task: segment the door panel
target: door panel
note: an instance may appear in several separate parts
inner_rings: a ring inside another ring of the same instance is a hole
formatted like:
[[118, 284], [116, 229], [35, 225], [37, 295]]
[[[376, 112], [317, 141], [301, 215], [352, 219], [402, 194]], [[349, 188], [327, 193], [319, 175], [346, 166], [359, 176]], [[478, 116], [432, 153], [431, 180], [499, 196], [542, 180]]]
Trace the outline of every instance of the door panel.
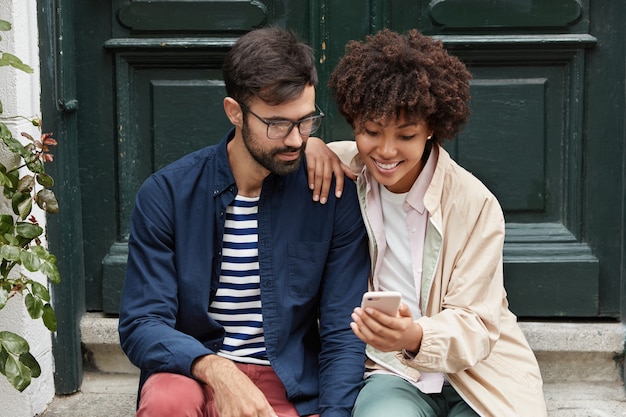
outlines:
[[[188, 80], [156, 80], [151, 83], [151, 87], [153, 100], [152, 107], [145, 110], [153, 110], [151, 130], [154, 138], [153, 161], [153, 169], [157, 170], [185, 155], [189, 149], [197, 149], [217, 142], [228, 129], [230, 124], [224, 113], [221, 99], [225, 96], [224, 87], [217, 74], [209, 74], [210, 79]], [[194, 106], [191, 110], [190, 105]]]
[[543, 30], [550, 28], [568, 29], [582, 17], [583, 7], [579, 0], [532, 0], [521, 2], [517, 1], [496, 1], [486, 2], [482, 0], [442, 0], [444, 1], [431, 1], [427, 8], [427, 12], [432, 22], [437, 26], [448, 29], [463, 29], [492, 28], [498, 29], [507, 28], [538, 28]]
[[175, 31], [181, 31], [193, 33], [215, 31], [249, 30], [263, 24], [267, 17], [267, 7], [264, 3], [255, 1], [187, 1], [183, 0], [157, 1], [139, 1], [135, 0], [120, 7], [118, 14], [118, 21], [133, 32], [164, 32], [168, 34]]
[[592, 251], [582, 240], [581, 217], [582, 197], [582, 138], [583, 86], [580, 82], [584, 60], [584, 48], [594, 46], [594, 39], [586, 36], [569, 45], [557, 38], [549, 48], [550, 37], [545, 36], [542, 47], [506, 45], [481, 46], [481, 51], [450, 48], [467, 62], [474, 76], [471, 88], [473, 116], [466, 129], [450, 148], [453, 157], [485, 183], [501, 202], [507, 221], [507, 233], [505, 249], [505, 283], [513, 311], [522, 316], [593, 316], [598, 315], [599, 263]]
[[[554, 198], [558, 199], [560, 188], [556, 187], [556, 193], [551, 193], [546, 189], [547, 159], [548, 142], [545, 116], [546, 112], [546, 78], [529, 78], [527, 73], [524, 78], [514, 78], [500, 79], [487, 76], [474, 81], [471, 86], [472, 108], [481, 110], [475, 111], [461, 138], [453, 149], [453, 156], [461, 165], [480, 178], [498, 196], [503, 209], [509, 213], [525, 213], [529, 215], [546, 212], [546, 208]], [[478, 69], [473, 69], [475, 77], [481, 76]], [[555, 158], [554, 165], [560, 166], [560, 158]], [[508, 71], [508, 76], [514, 75]], [[558, 141], [558, 135], [553, 141]]]
[[[440, 13], [435, 17], [433, 8], [427, 9], [430, 19], [438, 28], [433, 28], [451, 52], [466, 62], [474, 77], [471, 87], [473, 116], [467, 127], [449, 147], [454, 158], [485, 183], [501, 202], [507, 223], [504, 257], [505, 284], [512, 310], [518, 315], [526, 317], [575, 316], [590, 317], [599, 315], [599, 261], [582, 236], [582, 218], [583, 196], [580, 191], [584, 180], [582, 168], [583, 156], [584, 71], [586, 51], [596, 46], [596, 38], [586, 33], [574, 33], [585, 29], [583, 22], [578, 2], [533, 3], [527, 10], [517, 10], [505, 18], [495, 19], [493, 14], [477, 13], [478, 4], [441, 1], [436, 4]], [[483, 34], [486, 28], [494, 27], [503, 32], [524, 30], [524, 34]], [[547, 28], [568, 32], [564, 34], [544, 33]], [[504, 9], [512, 5], [503, 3], [499, 6]], [[553, 7], [558, 4], [559, 13], [554, 13]], [[461, 28], [469, 34], [458, 34]]]
[[119, 307], [119, 296], [124, 277], [127, 252], [126, 242], [130, 231], [130, 218], [134, 204], [134, 196], [141, 184], [150, 174], [191, 151], [219, 142], [231, 126], [222, 110], [222, 102], [225, 94], [221, 73], [221, 63], [225, 53], [232, 43], [228, 41], [206, 46], [190, 52], [173, 48], [165, 52], [148, 44], [135, 43], [131, 49], [127, 43], [111, 40], [106, 45], [116, 54], [117, 106], [117, 116], [118, 200], [119, 206], [117, 222], [119, 229], [119, 237], [111, 246], [103, 261], [102, 279], [103, 293], [102, 308], [105, 313], [116, 314]]

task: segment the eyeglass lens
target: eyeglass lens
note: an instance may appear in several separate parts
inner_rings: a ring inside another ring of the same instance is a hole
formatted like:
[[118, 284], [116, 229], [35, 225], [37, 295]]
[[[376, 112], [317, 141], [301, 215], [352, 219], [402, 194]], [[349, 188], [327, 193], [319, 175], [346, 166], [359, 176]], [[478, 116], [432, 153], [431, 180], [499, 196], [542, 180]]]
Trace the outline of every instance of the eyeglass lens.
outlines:
[[239, 105], [247, 112], [251, 114], [267, 126], [266, 134], [269, 139], [282, 139], [289, 135], [294, 126], [298, 126], [299, 133], [304, 136], [308, 136], [316, 132], [319, 127], [320, 127], [324, 114], [316, 104], [316, 108], [320, 114], [308, 117], [296, 122], [292, 122], [287, 120], [281, 121], [268, 121], [261, 117], [255, 113], [242, 103]]
[[308, 136], [314, 133], [320, 127], [322, 120], [322, 116], [318, 115], [301, 120], [295, 123], [287, 121], [270, 122], [267, 126], [267, 136], [272, 139], [281, 139], [289, 135], [294, 126], [298, 126], [299, 133], [304, 136]]

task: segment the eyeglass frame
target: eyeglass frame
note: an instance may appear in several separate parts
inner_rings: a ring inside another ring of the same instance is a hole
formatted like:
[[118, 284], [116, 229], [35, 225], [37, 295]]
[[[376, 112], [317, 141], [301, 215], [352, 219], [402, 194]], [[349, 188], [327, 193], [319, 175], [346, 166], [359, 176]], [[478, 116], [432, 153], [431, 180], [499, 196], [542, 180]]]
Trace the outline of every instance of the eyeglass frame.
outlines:
[[[266, 135], [269, 140], [281, 140], [287, 137], [292, 131], [295, 126], [298, 126], [298, 133], [303, 136], [309, 136], [315, 133], [321, 125], [322, 120], [325, 114], [316, 103], [315, 105], [316, 111], [320, 113], [300, 119], [301, 120], [293, 121], [286, 119], [271, 121], [265, 119], [254, 112], [246, 105], [240, 102], [238, 102], [242, 110], [251, 114], [254, 116], [260, 121], [266, 125]], [[270, 137], [269, 132], [270, 126], [286, 122], [290, 123], [291, 125], [283, 136], [279, 137]], [[303, 134], [300, 130], [301, 124], [311, 119], [320, 120], [319, 125], [313, 129], [307, 134]]]

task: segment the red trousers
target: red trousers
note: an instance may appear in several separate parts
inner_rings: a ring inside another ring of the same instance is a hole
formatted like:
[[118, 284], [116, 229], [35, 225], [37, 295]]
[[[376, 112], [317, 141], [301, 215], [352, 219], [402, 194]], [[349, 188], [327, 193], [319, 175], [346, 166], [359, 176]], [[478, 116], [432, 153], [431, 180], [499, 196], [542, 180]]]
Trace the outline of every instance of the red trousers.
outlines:
[[[150, 376], [142, 388], [139, 406], [136, 417], [220, 417], [214, 406], [213, 394], [210, 387], [185, 376], [171, 373], [157, 373]], [[298, 417], [299, 415], [292, 403], [287, 400], [284, 386], [271, 367], [259, 365], [237, 363], [238, 368], [247, 375], [264, 394], [278, 417]]]

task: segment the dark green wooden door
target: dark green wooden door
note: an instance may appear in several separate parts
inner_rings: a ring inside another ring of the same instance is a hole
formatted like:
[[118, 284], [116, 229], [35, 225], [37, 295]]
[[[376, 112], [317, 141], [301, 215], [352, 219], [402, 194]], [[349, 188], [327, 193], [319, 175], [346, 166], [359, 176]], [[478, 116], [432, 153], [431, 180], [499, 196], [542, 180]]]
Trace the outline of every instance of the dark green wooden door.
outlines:
[[505, 248], [505, 282], [513, 312], [528, 318], [623, 318], [623, 284], [626, 273], [625, 110], [626, 2], [617, 1], [563, 0], [255, 0], [117, 0], [107, 1], [38, 0], [44, 128], [60, 140], [53, 171], [62, 214], [49, 218], [49, 243], [58, 258], [63, 282], [52, 291], [59, 324], [54, 346], [57, 366], [56, 388], [60, 395], [78, 390], [82, 373], [79, 323], [85, 309], [116, 315], [125, 267], [129, 221], [135, 191], [150, 173], [187, 152], [217, 142], [229, 127], [221, 108], [223, 90], [220, 69], [224, 55], [239, 36], [252, 28], [274, 24], [293, 29], [311, 44], [317, 54], [321, 79], [317, 102], [328, 114], [321, 133], [326, 140], [351, 138], [350, 128], [340, 118], [324, 87], [348, 40], [360, 39], [386, 26], [398, 31], [415, 28], [443, 40], [448, 49], [467, 63], [475, 77], [471, 86], [473, 119], [458, 139], [447, 146], [455, 159], [475, 174], [496, 194], [505, 210], [507, 229]]
[[[524, 1], [442, 0], [434, 1], [396, 0], [304, 1], [116, 0], [76, 2], [76, 19], [79, 162], [86, 304], [88, 309], [116, 315], [126, 259], [129, 218], [136, 189], [150, 173], [191, 150], [217, 142], [230, 126], [222, 111], [223, 90], [220, 67], [225, 54], [238, 36], [255, 27], [275, 24], [294, 29], [316, 49], [321, 79], [317, 103], [328, 113], [322, 133], [326, 140], [351, 138], [350, 129], [338, 115], [324, 86], [348, 39], [361, 39], [385, 26], [402, 32], [414, 27], [443, 40], [449, 50], [467, 63], [475, 77], [471, 86], [473, 118], [458, 140], [447, 146], [454, 158], [484, 181], [500, 200], [506, 215], [505, 279], [513, 312], [525, 317], [619, 317], [624, 233], [623, 191], [624, 101], [624, 5], [591, 3], [587, 0], [528, 0]], [[604, 68], [610, 76], [600, 76]]]

